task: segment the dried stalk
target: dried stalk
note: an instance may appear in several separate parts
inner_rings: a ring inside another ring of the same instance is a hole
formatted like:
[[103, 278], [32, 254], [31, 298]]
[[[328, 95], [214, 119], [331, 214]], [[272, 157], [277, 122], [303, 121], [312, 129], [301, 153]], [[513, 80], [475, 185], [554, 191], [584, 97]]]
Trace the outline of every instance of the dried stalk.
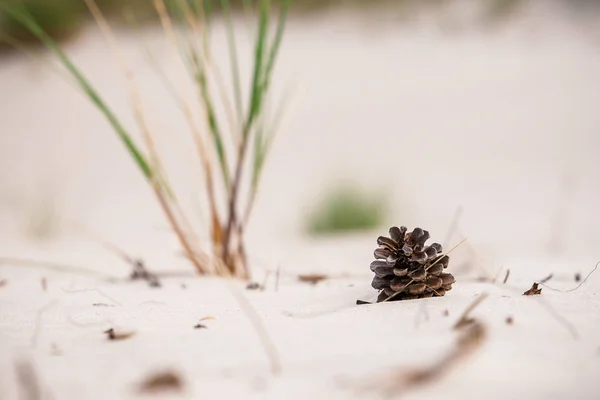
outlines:
[[482, 322], [469, 316], [473, 309], [483, 301], [487, 296], [487, 294], [482, 294], [473, 303], [469, 305], [455, 325], [453, 329], [460, 333], [453, 348], [448, 351], [439, 361], [428, 367], [416, 368], [409, 370], [397, 370], [377, 380], [373, 383], [367, 385], [365, 389], [374, 390], [381, 390], [388, 396], [399, 396], [417, 388], [436, 382], [442, 379], [462, 362], [472, 355], [480, 348], [487, 336], [487, 332], [486, 328]]
[[228, 283], [230, 291], [248, 318], [256, 332], [268, 358], [269, 358], [272, 373], [277, 376], [281, 371], [281, 363], [279, 354], [262, 321], [248, 300], [229, 282]]
[[104, 16], [98, 7], [94, 0], [84, 0], [93, 17], [106, 39], [109, 43], [116, 59], [125, 76], [134, 109], [134, 113], [141, 130], [150, 155], [150, 159], [153, 170], [158, 172], [151, 175], [150, 180], [151, 185], [167, 218], [168, 219], [188, 257], [200, 274], [206, 274], [208, 271], [208, 267], [205, 262], [201, 262], [195, 255], [197, 253], [182, 230], [181, 226], [165, 196], [165, 189], [159, 177], [164, 174], [164, 169], [156, 148], [155, 143], [146, 120], [142, 107], [141, 97], [133, 79], [133, 74], [127, 67], [116, 43], [114, 36], [110, 27]]

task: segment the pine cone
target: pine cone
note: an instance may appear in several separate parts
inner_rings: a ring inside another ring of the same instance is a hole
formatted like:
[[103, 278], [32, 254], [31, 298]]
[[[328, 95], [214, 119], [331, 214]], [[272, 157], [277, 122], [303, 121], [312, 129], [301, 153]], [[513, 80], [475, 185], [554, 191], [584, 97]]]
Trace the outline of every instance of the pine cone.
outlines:
[[393, 295], [392, 300], [402, 300], [441, 296], [451, 289], [455, 279], [450, 273], [443, 273], [449, 262], [449, 257], [442, 254], [442, 247], [438, 242], [427, 246], [424, 244], [430, 237], [429, 232], [419, 228], [407, 233], [407, 228], [403, 226], [389, 228], [389, 237], [380, 236], [377, 240], [379, 246], [374, 252], [375, 261], [371, 263], [370, 268], [375, 274], [372, 283], [372, 287], [381, 291], [376, 302], [382, 301]]

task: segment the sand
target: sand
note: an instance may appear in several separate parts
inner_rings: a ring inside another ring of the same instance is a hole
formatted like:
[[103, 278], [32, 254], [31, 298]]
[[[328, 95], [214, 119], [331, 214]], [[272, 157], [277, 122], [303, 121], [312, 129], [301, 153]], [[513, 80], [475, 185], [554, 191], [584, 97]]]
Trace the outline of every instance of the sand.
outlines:
[[[600, 311], [598, 271], [577, 290], [565, 293], [544, 288], [540, 296], [522, 296], [532, 283], [553, 274], [547, 284], [562, 291], [576, 287], [575, 274], [587, 275], [598, 261], [600, 185], [598, 147], [600, 90], [597, 18], [579, 18], [544, 2], [533, 2], [507, 24], [493, 29], [452, 30], [452, 24], [436, 25], [427, 13], [406, 26], [393, 17], [326, 16], [312, 21], [294, 19], [290, 23], [275, 83], [279, 96], [294, 87], [293, 105], [268, 163], [248, 238], [254, 280], [262, 283], [269, 270], [265, 291], [247, 291], [243, 284], [196, 277], [183, 257], [148, 187], [105, 121], [89, 103], [55, 74], [22, 56], [0, 59], [0, 164], [0, 255], [75, 265], [121, 280], [112, 283], [103, 277], [30, 268], [3, 261], [0, 269], [0, 355], [0, 399], [17, 399], [19, 391], [15, 362], [30, 362], [48, 399], [121, 399], [142, 397], [137, 386], [152, 372], [172, 368], [183, 378], [183, 393], [165, 394], [165, 398], [375, 398], [380, 394], [368, 386], [383, 379], [381, 374], [430, 366], [451, 351], [459, 334], [451, 328], [465, 308], [485, 292], [489, 297], [471, 314], [486, 327], [482, 344], [445, 376], [403, 393], [408, 398], [472, 398], [597, 399], [600, 364]], [[467, 241], [453, 253], [450, 268], [457, 278], [456, 287], [443, 298], [356, 306], [356, 299], [372, 300], [370, 264], [376, 237], [387, 232], [387, 226], [357, 235], [320, 239], [304, 237], [301, 229], [307, 211], [333, 180], [350, 180], [391, 200], [389, 224], [428, 228], [436, 241], [443, 241], [458, 206], [462, 209], [459, 230], [450, 238], [447, 248], [467, 237]], [[118, 32], [121, 44], [141, 86], [150, 118], [174, 181], [197, 225], [201, 226], [199, 176], [183, 120], [129, 32]], [[100, 33], [90, 27], [66, 48], [131, 128], [135, 126], [121, 76]], [[162, 288], [150, 288], [143, 282], [126, 282], [130, 266], [65, 222], [74, 220], [139, 257], [162, 276]], [[257, 313], [277, 351], [282, 371], [276, 375], [247, 313], [233, 295], [240, 292]], [[142, 33], [169, 76], [180, 77], [181, 68], [160, 31], [150, 28]], [[314, 286], [296, 281], [297, 273], [324, 273], [333, 277]], [[109, 342], [104, 331], [109, 328], [136, 332], [126, 340]], [[215, 33], [216, 59], [226, 59], [224, 34]], [[482, 276], [497, 277], [495, 284], [475, 281]], [[194, 329], [201, 317], [215, 317], [203, 322], [207, 329]], [[281, 277], [277, 289], [273, 273], [279, 268]], [[511, 271], [507, 284], [501, 283], [507, 268]], [[249, 42], [240, 41], [241, 50], [250, 50]]]

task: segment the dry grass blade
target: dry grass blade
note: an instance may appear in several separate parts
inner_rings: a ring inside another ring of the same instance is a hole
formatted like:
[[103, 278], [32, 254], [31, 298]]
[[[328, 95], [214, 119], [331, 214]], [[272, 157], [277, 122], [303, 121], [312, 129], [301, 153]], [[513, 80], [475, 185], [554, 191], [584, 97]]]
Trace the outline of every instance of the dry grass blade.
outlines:
[[279, 354], [275, 346], [263, 324], [262, 321], [248, 300], [229, 282], [227, 282], [231, 293], [236, 299], [241, 308], [248, 318], [255, 330], [270, 362], [271, 366], [271, 370], [274, 375], [278, 375], [281, 371], [281, 363]]
[[91, 102], [101, 111], [123, 143], [132, 157], [147, 179], [153, 179], [154, 172], [146, 159], [146, 157], [135, 144], [128, 132], [120, 122], [118, 118], [104, 101], [96, 90], [88, 81], [83, 74], [75, 65], [67, 55], [58, 45], [41, 27], [22, 3], [0, 3], [0, 7], [17, 21], [18, 21], [39, 39], [57, 58], [73, 77], [82, 91], [86, 94]]
[[[194, 118], [189, 100], [189, 95], [186, 90], [189, 85], [182, 85], [185, 96], [182, 95], [182, 102], [184, 114], [190, 128], [190, 133], [195, 145], [196, 151], [200, 161], [204, 175], [204, 179], [211, 217], [211, 230], [214, 254], [218, 256], [221, 254], [221, 244], [223, 235], [222, 231], [221, 222], [218, 212], [215, 194], [215, 185], [213, 177], [213, 160]], [[177, 40], [171, 19], [168, 13], [164, 0], [154, 0], [154, 6], [160, 19], [163, 30], [176, 54], [179, 55]], [[217, 264], [215, 267], [218, 274], [227, 276], [230, 272], [226, 269], [220, 268], [221, 264]], [[182, 57], [177, 57], [183, 61], [183, 68], [188, 68]]]
[[574, 325], [572, 324], [555, 309], [551, 305], [550, 303], [546, 302], [541, 298], [537, 299], [540, 303], [553, 318], [568, 331], [575, 340], [579, 340], [580, 337], [578, 332]]
[[487, 330], [482, 322], [469, 316], [473, 309], [483, 301], [488, 295], [484, 293], [475, 300], [464, 312], [453, 329], [458, 331], [459, 335], [453, 347], [437, 362], [427, 367], [410, 369], [396, 370], [380, 379], [367, 387], [371, 389], [383, 390], [384, 394], [396, 397], [418, 388], [438, 381], [475, 353], [482, 345], [487, 335]]
[[[240, 243], [237, 249], [243, 249], [243, 227], [237, 224], [243, 224], [243, 216], [239, 217], [237, 207], [239, 200], [239, 192], [246, 163], [245, 163], [253, 134], [257, 135], [257, 124], [264, 113], [264, 103], [269, 92], [270, 82], [273, 72], [274, 62], [277, 56], [284, 30], [289, 1], [283, 1], [274, 39], [269, 44], [268, 33], [271, 0], [261, 0], [259, 4], [258, 31], [255, 42], [254, 51], [254, 62], [248, 113], [245, 118], [242, 130], [241, 141], [238, 149], [232, 184], [228, 196], [228, 217], [223, 240], [222, 258], [227, 265], [235, 261], [236, 255], [232, 258], [231, 249], [234, 234], [238, 235], [237, 239]], [[240, 268], [244, 274], [248, 274], [248, 266], [244, 264]], [[245, 261], [245, 255], [241, 253], [241, 262]]]
[[107, 279], [115, 279], [115, 277], [111, 275], [77, 266], [62, 264], [51, 262], [21, 258], [5, 257], [0, 257], [0, 267], [4, 264], [17, 265], [21, 267], [41, 268], [44, 269], [53, 270], [59, 272], [81, 274], [101, 277]]
[[459, 206], [456, 210], [453, 217], [445, 238], [443, 242], [442, 242], [444, 247], [448, 246], [451, 240], [458, 228], [458, 225], [463, 211], [461, 206]]
[[460, 329], [461, 327], [469, 325], [472, 321], [472, 318], [469, 317], [470, 313], [478, 306], [488, 297], [488, 293], [484, 293], [479, 296], [466, 308], [457, 321], [454, 325], [452, 329]]
[[[231, 107], [222, 80], [221, 75], [211, 62], [211, 58], [208, 34], [208, 32], [201, 28], [206, 25], [206, 22], [202, 23], [186, 2], [176, 2], [176, 6], [180, 8], [189, 30], [186, 35], [190, 61], [191, 73], [194, 81], [198, 86], [201, 101], [206, 119], [220, 167], [224, 184], [227, 189], [231, 185], [228, 159], [219, 122], [216, 115], [216, 111], [209, 85], [209, 75], [208, 73], [212, 71], [219, 88], [226, 111], [227, 115], [232, 115]], [[203, 42], [201, 45], [196, 45], [192, 38], [202, 38]], [[199, 15], [202, 19], [202, 12], [198, 12]], [[236, 124], [230, 123], [232, 127]]]
[[[94, 0], [84, 0], [94, 19], [108, 42], [111, 46], [113, 52], [126, 79], [134, 110], [134, 114], [137, 122], [142, 132], [144, 140], [150, 154], [150, 159], [151, 167], [155, 173], [149, 177], [150, 182], [162, 208], [186, 253], [187, 257], [201, 274], [209, 273], [208, 266], [199, 260], [195, 255], [202, 252], [196, 250], [185, 234], [180, 222], [172, 208], [167, 196], [169, 194], [172, 202], [178, 202], [168, 187], [162, 163], [157, 151], [155, 143], [151, 133], [142, 108], [142, 102], [140, 93], [135, 84], [131, 70], [127, 68], [122, 55], [117, 46], [117, 42], [109, 25]], [[180, 211], [180, 217], [186, 219], [184, 215]]]

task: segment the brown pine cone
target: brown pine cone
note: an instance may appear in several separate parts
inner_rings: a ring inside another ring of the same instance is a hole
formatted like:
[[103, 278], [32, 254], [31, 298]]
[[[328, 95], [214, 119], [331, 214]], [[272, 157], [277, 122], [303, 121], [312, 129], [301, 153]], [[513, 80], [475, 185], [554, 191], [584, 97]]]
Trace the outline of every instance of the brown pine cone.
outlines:
[[373, 252], [376, 260], [372, 262], [370, 268], [375, 274], [372, 283], [373, 288], [380, 290], [377, 302], [381, 302], [392, 296], [391, 300], [402, 300], [422, 298], [437, 296], [443, 296], [451, 289], [455, 279], [451, 274], [442, 272], [448, 267], [449, 257], [442, 254], [442, 247], [438, 242], [427, 246], [424, 244], [430, 237], [429, 232], [419, 228], [407, 233], [407, 228], [403, 226], [389, 228], [389, 237], [380, 236], [377, 240], [379, 247]]

